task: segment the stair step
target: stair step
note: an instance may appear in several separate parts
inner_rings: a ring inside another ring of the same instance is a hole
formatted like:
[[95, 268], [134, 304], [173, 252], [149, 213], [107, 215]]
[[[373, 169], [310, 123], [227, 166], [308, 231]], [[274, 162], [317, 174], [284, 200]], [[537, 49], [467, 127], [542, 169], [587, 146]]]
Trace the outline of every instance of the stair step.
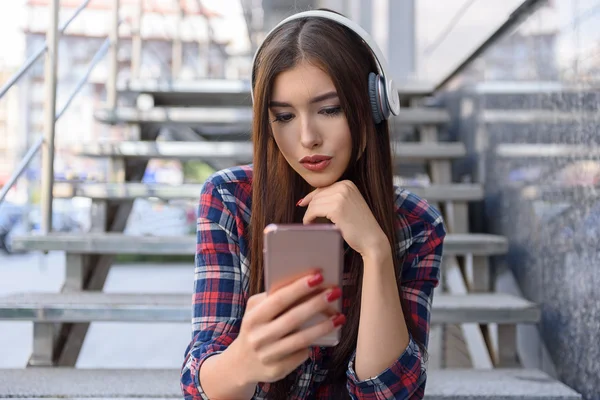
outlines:
[[[92, 157], [120, 157], [149, 159], [153, 158], [186, 160], [195, 159], [213, 160], [217, 159], [238, 160], [242, 163], [252, 162], [252, 144], [247, 142], [140, 142], [126, 142], [89, 144], [72, 147], [72, 152], [80, 155]], [[463, 143], [456, 142], [434, 143], [413, 143], [397, 142], [392, 145], [392, 155], [404, 162], [429, 160], [433, 159], [440, 160], [447, 160], [461, 158], [466, 156], [466, 150]]]
[[130, 107], [120, 107], [114, 111], [109, 109], [100, 109], [95, 112], [95, 117], [98, 121], [111, 124], [127, 123], [132, 124], [144, 123], [153, 124], [184, 125], [192, 126], [199, 125], [211, 125], [216, 126], [231, 125], [235, 125], [239, 126], [241, 130], [250, 131], [252, 116], [252, 109], [248, 107], [224, 107], [202, 108], [180, 107], [157, 107], [146, 110]]
[[[155, 107], [147, 110], [131, 107], [120, 107], [114, 111], [109, 109], [96, 110], [95, 117], [100, 122], [111, 124], [137, 124], [141, 123], [150, 124], [161, 124], [194, 126], [211, 125], [218, 126], [235, 124], [249, 132], [251, 128], [252, 112], [251, 107]], [[391, 119], [392, 123], [404, 125], [435, 125], [448, 123], [451, 119], [445, 110], [429, 108], [407, 108], [401, 110], [400, 114]]]
[[[87, 233], [83, 234], [61, 233], [52, 233], [47, 235], [34, 235], [18, 236], [13, 238], [13, 250], [18, 251], [26, 250], [35, 251], [63, 251], [80, 254], [135, 254], [158, 255], [194, 255], [196, 246], [196, 235], [176, 236], [136, 236], [119, 233]], [[444, 254], [498, 255], [506, 253], [508, 249], [508, 242], [506, 238], [501, 236], [485, 234], [448, 234], [445, 239], [444, 246]]]
[[[24, 320], [38, 322], [82, 322], [105, 321], [134, 322], [191, 322], [191, 304], [192, 296], [187, 294], [125, 294], [94, 292], [81, 293], [19, 293], [0, 297], [0, 320]], [[501, 293], [488, 293], [461, 295], [440, 294], [434, 296], [432, 316], [432, 323], [441, 324], [480, 323], [500, 323], [504, 324], [535, 323], [540, 320], [540, 311], [537, 305], [521, 298]]]
[[[224, 105], [235, 106], [252, 106], [250, 91], [250, 82], [246, 80], [218, 79], [200, 79], [192, 81], [178, 81], [134, 80], [118, 90], [123, 94], [146, 94], [152, 96], [154, 106], [179, 106], [198, 107], [203, 106], [207, 107]], [[398, 91], [401, 97], [417, 97], [430, 95], [435, 88], [429, 83], [412, 81], [399, 83]]]
[[178, 81], [170, 82], [154, 80], [138, 80], [130, 82], [124, 87], [119, 90], [120, 93], [129, 94], [147, 94], [153, 97], [153, 106], [178, 106], [201, 107], [228, 106], [252, 106], [252, 101], [250, 91], [250, 82], [242, 80], [218, 79], [204, 79], [192, 81]]
[[506, 159], [523, 159], [527, 160], [536, 159], [562, 159], [569, 160], [592, 159], [597, 160], [600, 156], [600, 147], [580, 145], [558, 144], [497, 144], [495, 152], [497, 156]]
[[584, 111], [578, 110], [577, 112], [569, 111], [545, 110], [538, 109], [536, 110], [513, 110], [490, 109], [481, 111], [481, 119], [484, 123], [491, 124], [524, 124], [528, 125], [545, 124], [557, 125], [562, 124], [570, 124], [575, 123], [580, 124], [586, 122], [597, 123], [598, 115], [598, 111]]
[[[172, 369], [77, 369], [65, 367], [38, 367], [25, 369], [0, 369], [0, 387], [4, 388], [0, 394], [0, 398], [122, 398], [182, 398], [179, 381], [180, 371]], [[565, 385], [538, 370], [528, 369], [466, 370], [429, 370], [425, 394], [427, 400], [521, 400], [540, 399], [553, 400], [579, 400], [581, 396]]]
[[[63, 183], [59, 182], [54, 184], [54, 196], [60, 198], [70, 198], [75, 196], [106, 200], [120, 201], [140, 198], [157, 197], [165, 200], [178, 199], [198, 199], [203, 184], [184, 184], [178, 185], [134, 183]], [[447, 185], [435, 185], [424, 187], [403, 186], [409, 191], [431, 202], [456, 201], [475, 201], [483, 198], [483, 189], [481, 185], [473, 184], [451, 184]]]

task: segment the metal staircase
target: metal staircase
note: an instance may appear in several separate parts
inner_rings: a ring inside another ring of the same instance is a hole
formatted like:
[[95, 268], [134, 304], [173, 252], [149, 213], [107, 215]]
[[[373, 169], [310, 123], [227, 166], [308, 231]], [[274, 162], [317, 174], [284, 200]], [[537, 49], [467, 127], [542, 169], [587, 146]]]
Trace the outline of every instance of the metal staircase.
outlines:
[[[196, 199], [201, 185], [189, 184], [175, 186], [142, 184], [141, 180], [149, 159], [201, 160], [219, 168], [251, 162], [251, 145], [248, 141], [251, 119], [249, 87], [242, 82], [200, 81], [193, 84], [176, 82], [164, 85], [153, 82], [132, 82], [111, 97], [107, 109], [96, 112], [96, 119], [107, 124], [138, 127], [138, 141], [87, 145], [72, 149], [82, 157], [99, 157], [109, 160], [111, 167], [110, 180], [104, 183], [50, 184], [53, 180], [45, 181], [46, 201], [56, 197], [84, 196], [93, 200], [91, 232], [80, 234], [46, 233], [14, 238], [14, 250], [45, 251], [60, 250], [66, 252], [66, 276], [60, 293], [22, 293], [0, 297], [0, 320], [29, 321], [34, 325], [33, 350], [28, 368], [0, 370], [0, 397], [180, 398], [179, 371], [146, 369], [136, 370], [111, 369], [79, 370], [75, 365], [90, 323], [99, 321], [164, 323], [191, 321], [191, 295], [142, 293], [132, 294], [106, 293], [102, 290], [116, 254], [188, 255], [192, 267], [196, 236], [131, 236], [123, 233], [135, 199], [153, 197], [164, 199]], [[521, 368], [516, 344], [516, 324], [537, 324], [540, 319], [540, 307], [526, 299], [493, 291], [494, 278], [489, 263], [489, 256], [501, 256], [508, 251], [508, 241], [502, 236], [469, 232], [469, 203], [483, 199], [482, 185], [452, 182], [451, 164], [466, 155], [464, 144], [439, 141], [439, 132], [451, 121], [444, 110], [426, 107], [413, 88], [401, 89], [402, 96], [411, 98], [412, 105], [391, 122], [395, 132], [394, 153], [397, 163], [397, 183], [403, 184], [402, 164], [416, 164], [429, 174], [428, 185], [404, 184], [411, 190], [427, 199], [443, 212], [449, 234], [445, 242], [442, 282], [434, 297], [430, 346], [430, 364], [426, 395], [427, 399], [579, 399], [578, 394], [540, 371]], [[187, 142], [156, 142], [159, 130], [165, 127], [191, 129], [203, 141]], [[118, 96], [135, 99], [143, 107], [115, 107]], [[406, 142], [400, 131], [409, 128], [415, 132], [417, 141]], [[466, 351], [471, 365], [462, 365], [455, 354]], [[46, 153], [52, 150], [52, 134], [45, 138]], [[112, 44], [112, 53], [116, 60], [116, 39]]]

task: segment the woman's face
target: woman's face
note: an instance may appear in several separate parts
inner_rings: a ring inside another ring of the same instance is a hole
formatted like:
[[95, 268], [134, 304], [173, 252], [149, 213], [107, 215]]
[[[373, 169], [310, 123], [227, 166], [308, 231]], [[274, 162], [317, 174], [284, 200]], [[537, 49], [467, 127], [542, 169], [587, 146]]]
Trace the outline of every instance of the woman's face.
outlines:
[[279, 149], [291, 167], [310, 185], [315, 188], [328, 186], [336, 182], [346, 170], [351, 154], [351, 133], [345, 116], [341, 108], [335, 87], [329, 76], [319, 68], [307, 62], [302, 62], [293, 68], [279, 74], [274, 81], [273, 91], [269, 105], [269, 114], [273, 135]]

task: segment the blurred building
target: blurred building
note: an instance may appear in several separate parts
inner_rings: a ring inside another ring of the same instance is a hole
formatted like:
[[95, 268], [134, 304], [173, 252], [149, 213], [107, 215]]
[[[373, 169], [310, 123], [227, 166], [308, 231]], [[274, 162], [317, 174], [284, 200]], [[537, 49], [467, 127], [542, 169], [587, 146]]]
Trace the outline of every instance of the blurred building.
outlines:
[[[239, 51], [244, 48], [243, 39], [237, 38], [234, 31], [227, 33], [221, 23], [239, 19], [243, 21], [243, 15], [224, 16], [206, 7], [207, 1], [191, 0], [154, 0], [150, 1], [121, 0], [119, 38], [119, 60], [118, 85], [123, 86], [133, 80], [182, 80], [206, 78], [241, 78], [249, 71], [248, 51]], [[94, 111], [102, 107], [106, 97], [106, 84], [109, 72], [108, 60], [105, 56], [93, 71], [88, 80], [57, 124], [56, 131], [56, 153], [55, 170], [57, 179], [102, 179], [103, 170], [96, 161], [70, 155], [67, 150], [73, 144], [103, 140], [125, 140], [131, 132], [123, 127], [113, 128], [94, 122]], [[57, 111], [61, 109], [87, 71], [94, 55], [109, 34], [112, 24], [113, 0], [92, 0], [86, 8], [71, 24], [59, 40], [57, 106]], [[34, 138], [43, 134], [44, 96], [44, 63], [40, 60], [30, 71], [22, 93], [26, 106], [21, 115], [21, 123], [28, 134], [21, 146], [25, 149]], [[48, 23], [48, 0], [27, 0], [27, 21], [24, 28], [27, 57], [44, 45]], [[59, 26], [71, 15], [82, 2], [78, 0], [62, 0], [60, 9]], [[142, 40], [140, 67], [136, 69], [132, 64], [134, 51], [132, 42], [137, 38], [138, 32]], [[39, 179], [39, 157], [31, 166], [28, 175], [30, 179]]]

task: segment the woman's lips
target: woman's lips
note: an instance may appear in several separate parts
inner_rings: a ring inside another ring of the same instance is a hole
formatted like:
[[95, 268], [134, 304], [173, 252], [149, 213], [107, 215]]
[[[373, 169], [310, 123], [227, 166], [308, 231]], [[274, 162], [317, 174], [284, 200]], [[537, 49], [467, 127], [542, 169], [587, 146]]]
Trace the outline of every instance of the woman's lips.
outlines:
[[320, 155], [315, 155], [311, 156], [306, 156], [300, 160], [301, 165], [307, 169], [313, 172], [318, 172], [322, 171], [330, 165], [332, 157], [328, 156]]

